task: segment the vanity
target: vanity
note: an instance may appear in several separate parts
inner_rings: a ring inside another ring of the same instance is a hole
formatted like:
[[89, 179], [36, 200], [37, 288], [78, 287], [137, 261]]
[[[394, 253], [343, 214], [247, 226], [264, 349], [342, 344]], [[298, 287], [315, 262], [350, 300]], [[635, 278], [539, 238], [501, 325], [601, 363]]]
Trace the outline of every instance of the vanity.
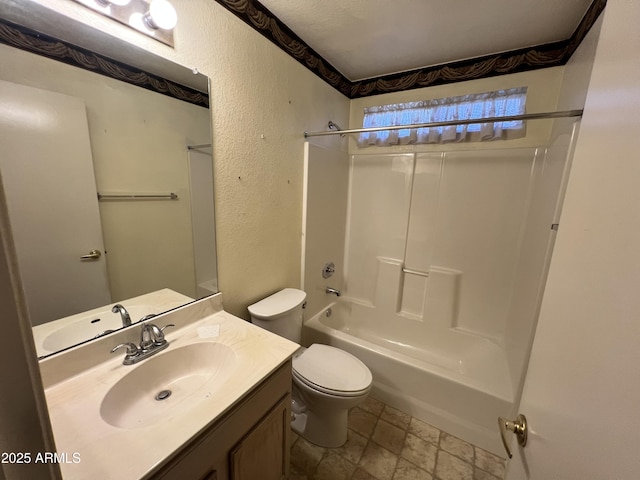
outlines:
[[288, 477], [291, 394], [291, 357], [298, 345], [255, 326], [222, 310], [221, 293], [153, 318], [153, 323], [160, 327], [172, 323], [177, 325], [165, 333], [170, 345], [162, 351], [133, 365], [123, 365], [124, 351], [109, 352], [118, 342], [137, 342], [141, 326], [134, 326], [40, 361], [48, 408], [58, 454], [64, 454], [68, 461], [60, 463], [63, 479], [109, 478], [128, 479], [279, 479]]

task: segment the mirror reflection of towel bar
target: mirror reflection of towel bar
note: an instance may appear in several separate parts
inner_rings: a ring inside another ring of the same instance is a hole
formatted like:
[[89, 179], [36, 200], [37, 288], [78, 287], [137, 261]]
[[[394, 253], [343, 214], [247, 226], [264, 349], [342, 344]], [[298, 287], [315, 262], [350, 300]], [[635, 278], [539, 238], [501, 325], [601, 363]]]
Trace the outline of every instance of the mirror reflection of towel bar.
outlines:
[[168, 194], [103, 194], [97, 193], [98, 200], [148, 200], [163, 199], [176, 200], [178, 199], [178, 195], [172, 192]]

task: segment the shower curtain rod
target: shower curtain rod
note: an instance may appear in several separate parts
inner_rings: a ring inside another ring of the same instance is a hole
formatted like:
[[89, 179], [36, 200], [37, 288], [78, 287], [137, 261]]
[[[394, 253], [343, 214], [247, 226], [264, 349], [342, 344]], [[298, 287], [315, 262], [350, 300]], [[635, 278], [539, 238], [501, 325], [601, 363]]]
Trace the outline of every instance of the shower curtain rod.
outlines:
[[438, 122], [380, 127], [375, 127], [341, 130], [334, 130], [318, 132], [304, 132], [304, 137], [306, 138], [315, 136], [340, 135], [393, 130], [425, 128], [432, 127], [451, 126], [497, 122], [524, 120], [530, 120], [554, 118], [579, 117], [583, 115], [583, 109], [575, 110], [536, 113], [496, 117], [490, 117], [478, 119], [457, 120]]

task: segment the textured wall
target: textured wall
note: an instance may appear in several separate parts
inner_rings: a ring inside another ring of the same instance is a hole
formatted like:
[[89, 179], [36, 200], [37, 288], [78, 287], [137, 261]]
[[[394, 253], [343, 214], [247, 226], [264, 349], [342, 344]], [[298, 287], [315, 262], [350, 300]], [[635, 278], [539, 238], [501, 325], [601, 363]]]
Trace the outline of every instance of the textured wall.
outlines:
[[225, 297], [225, 308], [232, 313], [247, 318], [246, 305], [283, 287], [299, 287], [300, 273], [303, 159], [303, 131], [324, 130], [328, 119], [347, 125], [350, 101], [325, 83], [212, 0], [173, 0], [179, 16], [174, 50], [145, 37], [67, 0], [37, 0], [36, 2], [186, 66], [194, 67], [211, 78], [212, 90], [213, 144], [219, 286]]

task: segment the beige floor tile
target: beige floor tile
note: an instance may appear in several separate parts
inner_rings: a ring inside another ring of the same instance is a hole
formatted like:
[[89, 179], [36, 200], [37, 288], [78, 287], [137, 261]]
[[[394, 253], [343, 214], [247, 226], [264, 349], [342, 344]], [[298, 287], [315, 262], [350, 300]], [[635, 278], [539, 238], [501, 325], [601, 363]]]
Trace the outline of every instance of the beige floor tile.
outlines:
[[314, 480], [349, 480], [356, 469], [356, 465], [350, 462], [343, 457], [339, 455], [333, 450], [329, 450], [319, 463], [315, 475], [313, 476]]
[[400, 458], [393, 477], [393, 480], [433, 480], [432, 475], [424, 470], [421, 469], [404, 459]]
[[293, 432], [291, 434], [291, 457], [290, 480], [504, 480], [505, 464], [503, 459], [412, 417], [375, 399], [370, 398], [349, 412], [349, 428], [345, 445], [335, 449], [326, 449], [312, 444]]
[[462, 460], [448, 453], [443, 450], [439, 450], [438, 452], [435, 470], [436, 477], [441, 480], [473, 480], [473, 466], [469, 463]]
[[308, 476], [305, 472], [301, 471], [295, 466], [292, 464], [291, 466], [290, 464], [290, 469], [289, 480], [308, 480]]
[[384, 403], [380, 401], [369, 396], [363, 403], [358, 406], [361, 409], [369, 412], [377, 416], [381, 416], [380, 415], [384, 409], [385, 405]]
[[326, 449], [312, 444], [303, 438], [299, 438], [295, 443], [291, 450], [291, 465], [299, 472], [309, 475], [313, 474], [325, 453]]
[[378, 480], [391, 480], [398, 461], [398, 456], [380, 446], [373, 442], [369, 442], [364, 453], [359, 465], [361, 467], [376, 478]]
[[505, 461], [501, 458], [486, 451], [478, 447], [475, 447], [475, 465], [482, 470], [486, 471], [499, 478], [503, 478], [505, 473]]
[[421, 421], [415, 418], [411, 418], [410, 424], [408, 428], [409, 433], [411, 433], [416, 436], [428, 442], [433, 443], [437, 445], [439, 441], [440, 430], [433, 426], [427, 423]]
[[401, 411], [387, 405], [386, 405], [381, 415], [381, 419], [382, 419], [396, 426], [406, 430], [409, 425], [411, 418], [411, 416]]
[[337, 453], [353, 463], [357, 465], [361, 458], [367, 443], [368, 439], [362, 435], [348, 428], [347, 435], [347, 441], [343, 446], [336, 449]]
[[412, 434], [407, 434], [401, 454], [402, 457], [421, 468], [431, 473], [434, 471], [437, 450], [437, 446], [434, 444], [426, 441]]
[[305, 474], [300, 474], [295, 472], [291, 472], [288, 478], [288, 480], [309, 480], [309, 477]]
[[354, 408], [349, 412], [348, 423], [349, 427], [359, 433], [369, 438], [373, 432], [377, 421], [377, 417], [371, 413], [360, 409], [361, 408]]
[[476, 467], [474, 470], [474, 475], [473, 479], [476, 480], [503, 480], [502, 477], [497, 477]]
[[376, 478], [367, 472], [367, 471], [360, 467], [357, 467], [357, 468], [352, 477], [351, 480], [377, 480]]
[[381, 419], [377, 423], [371, 439], [381, 446], [396, 454], [400, 454], [402, 450], [406, 433], [404, 430]]
[[459, 457], [473, 465], [474, 459], [474, 449], [472, 445], [464, 441], [445, 432], [442, 432], [440, 438], [440, 448], [454, 455]]

